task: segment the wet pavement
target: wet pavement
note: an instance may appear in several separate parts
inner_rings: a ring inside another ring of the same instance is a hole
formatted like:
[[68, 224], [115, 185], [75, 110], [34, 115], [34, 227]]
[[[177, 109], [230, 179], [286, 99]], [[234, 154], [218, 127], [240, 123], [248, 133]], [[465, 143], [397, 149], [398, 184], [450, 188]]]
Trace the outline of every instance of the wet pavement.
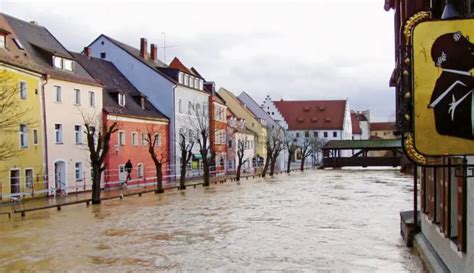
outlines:
[[412, 178], [391, 170], [321, 170], [281, 175], [266, 179], [259, 178], [244, 180], [238, 186], [235, 182], [188, 189], [184, 191], [171, 190], [164, 194], [156, 195], [152, 193], [104, 202], [99, 206], [76, 205], [63, 207], [61, 211], [49, 210], [30, 212], [23, 221], [17, 214], [11, 220], [0, 218], [0, 267], [4, 270], [26, 270], [127, 271], [155, 270], [160, 271], [268, 271], [282, 270], [313, 271], [318, 270], [372, 272], [422, 272], [421, 262], [403, 244], [399, 231], [399, 211], [410, 209], [412, 202]]

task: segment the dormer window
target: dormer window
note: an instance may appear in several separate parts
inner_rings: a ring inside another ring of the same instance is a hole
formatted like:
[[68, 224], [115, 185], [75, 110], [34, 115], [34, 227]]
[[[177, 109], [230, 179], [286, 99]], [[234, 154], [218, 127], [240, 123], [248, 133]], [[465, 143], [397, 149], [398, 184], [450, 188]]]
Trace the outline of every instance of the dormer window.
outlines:
[[118, 96], [118, 104], [123, 107], [124, 105], [125, 107], [125, 94], [121, 93], [119, 93]]
[[189, 75], [185, 74], [184, 77], [184, 85], [189, 86]]
[[194, 88], [194, 77], [191, 76], [190, 78], [190, 82], [189, 86]]
[[73, 61], [69, 59], [61, 58], [63, 57], [53, 56], [53, 63], [54, 67], [60, 69], [69, 71], [73, 71]]
[[184, 74], [180, 72], [179, 75], [179, 82], [180, 84], [184, 84], [184, 80], [183, 77], [184, 79]]

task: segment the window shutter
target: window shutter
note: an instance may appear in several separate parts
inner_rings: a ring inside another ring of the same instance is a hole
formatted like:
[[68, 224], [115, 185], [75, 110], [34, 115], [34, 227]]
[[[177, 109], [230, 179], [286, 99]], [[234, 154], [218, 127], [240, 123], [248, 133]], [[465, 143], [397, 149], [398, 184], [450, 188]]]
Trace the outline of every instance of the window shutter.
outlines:
[[458, 250], [464, 252], [466, 251], [466, 221], [465, 217], [466, 213], [466, 201], [464, 197], [465, 197], [466, 185], [466, 179], [463, 177], [458, 177], [457, 180], [457, 186], [458, 208], [457, 222], [458, 230]]

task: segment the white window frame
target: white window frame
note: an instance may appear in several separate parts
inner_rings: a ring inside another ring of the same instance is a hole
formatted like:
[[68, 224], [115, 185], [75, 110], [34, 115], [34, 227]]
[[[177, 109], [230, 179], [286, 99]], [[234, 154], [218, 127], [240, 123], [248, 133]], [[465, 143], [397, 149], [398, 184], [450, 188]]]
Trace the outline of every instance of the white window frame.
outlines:
[[69, 71], [73, 71], [74, 67], [74, 61], [69, 59], [63, 59], [63, 70]]
[[74, 89], [74, 105], [81, 105], [81, 90], [79, 89]]
[[52, 88], [54, 88], [53, 94], [54, 96], [53, 98], [55, 103], [62, 103], [63, 99], [62, 101], [62, 87], [60, 86], [56, 86], [56, 85]]
[[132, 132], [131, 134], [132, 142], [131, 140], [132, 146], [138, 146], [138, 133], [136, 132]]
[[[125, 133], [124, 131], [118, 131], [118, 144], [121, 146], [125, 146], [126, 142], [126, 138]], [[122, 141], [122, 137], [120, 136], [123, 136], [123, 143]]]
[[[25, 188], [30, 189], [34, 188], [33, 187], [34, 179], [34, 170], [31, 168], [25, 168], [24, 171], [24, 184]], [[28, 185], [28, 178], [29, 178], [27, 174], [27, 171], [31, 171], [31, 186]]]
[[[23, 149], [28, 148], [28, 128], [26, 124], [20, 124], [19, 127], [19, 140], [20, 148]], [[23, 127], [26, 130], [22, 130]]]
[[[63, 144], [64, 139], [63, 138], [63, 124], [54, 124], [55, 128], [54, 127], [55, 133], [55, 144]], [[59, 125], [59, 129], [55, 127], [57, 127], [57, 125]]]
[[91, 107], [95, 107], [96, 105], [96, 101], [95, 92], [91, 91], [87, 92], [89, 93], [89, 106]]
[[184, 84], [184, 76], [182, 72], [179, 72], [178, 79], [178, 80], [180, 84]]
[[141, 136], [141, 144], [142, 146], [146, 146], [147, 144], [147, 133], [143, 133], [142, 131]]
[[[74, 126], [74, 143], [79, 145], [82, 144], [83, 144], [82, 130], [82, 126], [78, 124], [77, 124], [75, 125]], [[79, 127], [79, 130], [75, 130], [78, 129], [75, 127]]]
[[178, 99], [178, 113], [183, 113], [182, 110], [182, 99]]
[[[74, 167], [74, 173], [75, 181], [82, 181], [84, 177], [83, 172], [83, 163], [81, 162], [75, 162]], [[79, 177], [78, 175], [79, 173]]]
[[53, 65], [54, 67], [59, 69], [63, 69], [63, 58], [57, 56], [53, 56]]
[[0, 34], [0, 48], [6, 48], [6, 35]]
[[125, 94], [121, 93], [119, 93], [118, 96], [118, 104], [123, 107], [125, 106], [126, 102], [125, 98]]
[[162, 134], [158, 133], [156, 135], [155, 133], [154, 140], [155, 142], [156, 140], [155, 147], [160, 147], [161, 145], [161, 135]]
[[19, 84], [20, 95], [20, 99], [24, 99], [23, 100], [27, 99], [28, 95], [27, 92], [28, 94], [28, 89], [27, 82], [25, 81], [20, 81]]

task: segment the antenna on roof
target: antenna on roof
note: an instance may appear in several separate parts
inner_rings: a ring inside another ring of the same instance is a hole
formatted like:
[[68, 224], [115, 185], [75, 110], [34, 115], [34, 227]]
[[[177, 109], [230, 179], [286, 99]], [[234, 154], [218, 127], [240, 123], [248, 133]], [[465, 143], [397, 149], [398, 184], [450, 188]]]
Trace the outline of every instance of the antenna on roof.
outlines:
[[166, 42], [166, 34], [165, 32], [161, 32], [161, 33], [163, 36], [163, 47], [159, 47], [162, 48], [163, 48], [163, 55], [164, 55], [163, 59], [164, 63], [167, 63], [166, 56], [166, 50], [167, 48], [176, 47], [176, 45], [168, 45], [167, 47]]

